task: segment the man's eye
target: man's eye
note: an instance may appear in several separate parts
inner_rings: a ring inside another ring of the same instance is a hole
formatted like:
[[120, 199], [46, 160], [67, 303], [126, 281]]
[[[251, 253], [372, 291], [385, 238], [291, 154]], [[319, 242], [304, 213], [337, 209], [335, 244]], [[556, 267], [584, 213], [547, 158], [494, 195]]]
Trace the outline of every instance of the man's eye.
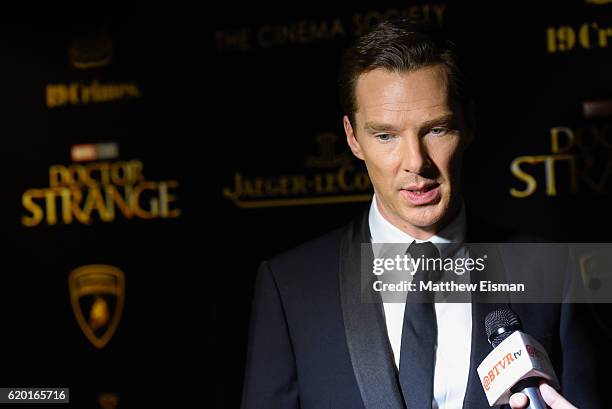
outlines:
[[444, 127], [433, 127], [435, 128], [431, 128], [430, 133], [433, 135], [439, 136], [443, 135], [448, 132], [448, 129]]
[[389, 142], [390, 141], [396, 137], [390, 134], [377, 134], [379, 135], [375, 135], [375, 136], [380, 142], [385, 143]]

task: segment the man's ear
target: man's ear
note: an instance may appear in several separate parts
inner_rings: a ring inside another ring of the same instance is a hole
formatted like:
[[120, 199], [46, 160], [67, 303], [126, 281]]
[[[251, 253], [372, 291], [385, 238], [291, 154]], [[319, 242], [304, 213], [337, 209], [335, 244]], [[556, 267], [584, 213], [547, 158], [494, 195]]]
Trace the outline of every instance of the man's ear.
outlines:
[[363, 153], [359, 143], [356, 138], [354, 132], [353, 128], [349, 119], [347, 115], [343, 115], [343, 123], [344, 129], [346, 136], [347, 142], [353, 154], [359, 159], [364, 160]]

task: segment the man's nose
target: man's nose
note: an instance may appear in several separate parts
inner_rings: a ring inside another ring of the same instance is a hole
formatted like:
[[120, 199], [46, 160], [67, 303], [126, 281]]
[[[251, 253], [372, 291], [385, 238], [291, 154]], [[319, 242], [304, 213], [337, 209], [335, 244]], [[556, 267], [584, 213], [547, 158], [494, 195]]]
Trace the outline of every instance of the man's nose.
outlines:
[[402, 152], [403, 158], [403, 167], [405, 171], [420, 174], [424, 173], [427, 168], [429, 167], [431, 162], [429, 158], [427, 150], [423, 143], [422, 138], [416, 135], [411, 135], [404, 139], [404, 144]]

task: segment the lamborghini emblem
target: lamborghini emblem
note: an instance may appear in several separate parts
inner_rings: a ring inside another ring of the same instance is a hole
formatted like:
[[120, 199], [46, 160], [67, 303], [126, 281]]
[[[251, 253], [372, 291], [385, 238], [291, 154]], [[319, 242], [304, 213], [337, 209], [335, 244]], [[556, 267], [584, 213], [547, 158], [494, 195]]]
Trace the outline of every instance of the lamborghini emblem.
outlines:
[[72, 308], [78, 324], [86, 337], [95, 347], [101, 349], [110, 341], [118, 326], [123, 310], [125, 294], [125, 277], [124, 272], [113, 266], [100, 264], [82, 266], [72, 271], [69, 276], [69, 286]]

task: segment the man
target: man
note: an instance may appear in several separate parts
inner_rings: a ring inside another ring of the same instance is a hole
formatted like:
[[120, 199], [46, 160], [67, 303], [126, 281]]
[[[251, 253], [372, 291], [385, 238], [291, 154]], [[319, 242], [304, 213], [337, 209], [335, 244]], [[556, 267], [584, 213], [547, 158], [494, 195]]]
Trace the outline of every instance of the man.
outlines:
[[[451, 44], [404, 21], [380, 23], [372, 32], [357, 40], [344, 56], [341, 69], [340, 92], [345, 114], [343, 122], [348, 144], [354, 155], [365, 162], [375, 193], [369, 209], [351, 225], [285, 253], [261, 265], [256, 282], [242, 408], [483, 408], [489, 406], [475, 369], [491, 350], [483, 331], [484, 318], [496, 305], [475, 303], [439, 303], [413, 311], [411, 304], [366, 303], [361, 300], [360, 251], [361, 243], [442, 243], [502, 241], [501, 234], [468, 221], [459, 185], [463, 154], [472, 139], [468, 94]], [[599, 407], [592, 384], [592, 350], [583, 350], [582, 331], [575, 327], [575, 311], [561, 305], [521, 305], [512, 306], [522, 318], [524, 330], [539, 339], [553, 358], [566, 398], [582, 407]], [[567, 404], [547, 389], [542, 393], [560, 405]], [[515, 395], [511, 406], [525, 407], [524, 396]]]

